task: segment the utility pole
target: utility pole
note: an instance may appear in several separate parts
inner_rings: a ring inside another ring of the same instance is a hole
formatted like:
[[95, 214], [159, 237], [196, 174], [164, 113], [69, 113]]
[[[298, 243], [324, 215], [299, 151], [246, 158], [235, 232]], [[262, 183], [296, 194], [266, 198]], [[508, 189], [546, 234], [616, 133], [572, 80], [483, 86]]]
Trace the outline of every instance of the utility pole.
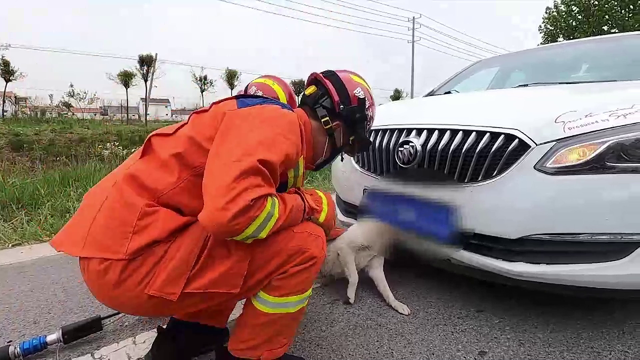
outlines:
[[413, 16], [412, 19], [412, 25], [411, 56], [411, 83], [410, 96], [413, 100], [414, 96], [414, 84], [415, 62], [415, 16]]
[[[412, 32], [412, 37], [411, 41], [407, 41], [411, 43], [411, 82], [410, 97], [414, 99], [414, 88], [415, 66], [415, 44], [416, 42], [421, 40], [419, 37], [417, 41], [415, 37], [416, 23], [416, 18], [414, 15], [410, 20], [412, 24], [411, 30]], [[417, 18], [419, 18], [423, 15], [421, 15]]]

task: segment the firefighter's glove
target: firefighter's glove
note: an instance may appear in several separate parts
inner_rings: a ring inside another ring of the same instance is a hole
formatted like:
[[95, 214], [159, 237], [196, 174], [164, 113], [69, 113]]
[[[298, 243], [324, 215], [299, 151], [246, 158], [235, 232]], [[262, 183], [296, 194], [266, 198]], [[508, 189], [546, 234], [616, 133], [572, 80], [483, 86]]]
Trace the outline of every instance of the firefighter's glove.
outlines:
[[336, 226], [336, 207], [330, 193], [325, 192], [315, 189], [297, 189], [296, 191], [300, 194], [305, 204], [305, 209], [304, 220], [313, 222], [321, 227], [324, 231], [326, 236], [329, 237], [329, 236]]

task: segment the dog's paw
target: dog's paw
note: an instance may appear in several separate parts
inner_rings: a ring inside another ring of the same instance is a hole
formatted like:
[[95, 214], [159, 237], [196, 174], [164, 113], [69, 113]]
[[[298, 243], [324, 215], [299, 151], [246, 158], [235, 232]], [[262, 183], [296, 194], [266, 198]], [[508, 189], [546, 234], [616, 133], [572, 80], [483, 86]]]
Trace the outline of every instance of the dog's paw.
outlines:
[[396, 301], [390, 304], [397, 312], [398, 312], [404, 315], [409, 315], [410, 313], [410, 309], [404, 304], [398, 301]]
[[355, 303], [355, 293], [353, 294], [348, 294], [348, 303], [352, 305]]

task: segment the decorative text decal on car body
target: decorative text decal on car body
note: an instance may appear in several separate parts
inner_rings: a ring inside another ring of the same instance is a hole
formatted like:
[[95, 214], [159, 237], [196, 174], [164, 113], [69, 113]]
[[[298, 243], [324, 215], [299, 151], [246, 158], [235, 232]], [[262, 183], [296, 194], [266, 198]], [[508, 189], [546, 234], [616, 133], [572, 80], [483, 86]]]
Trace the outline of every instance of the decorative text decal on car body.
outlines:
[[[566, 112], [558, 116], [554, 122], [562, 126], [564, 134], [582, 130], [596, 130], [600, 128], [607, 128], [607, 127], [624, 125], [636, 122], [640, 122], [640, 104], [631, 104], [633, 105], [620, 106], [614, 107], [604, 111], [599, 111], [581, 112], [574, 110]], [[584, 114], [579, 116], [580, 112]]]

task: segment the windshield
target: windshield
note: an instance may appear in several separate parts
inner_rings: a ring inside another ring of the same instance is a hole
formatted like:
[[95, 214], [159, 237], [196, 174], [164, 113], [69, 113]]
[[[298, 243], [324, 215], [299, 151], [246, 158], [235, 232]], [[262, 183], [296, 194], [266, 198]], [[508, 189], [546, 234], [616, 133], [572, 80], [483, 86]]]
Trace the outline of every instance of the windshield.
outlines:
[[640, 80], [640, 35], [630, 35], [590, 39], [588, 40], [545, 47], [541, 47], [499, 56], [478, 62], [451, 79], [430, 95], [435, 95], [510, 88], [525, 84], [569, 82], [617, 81]]

